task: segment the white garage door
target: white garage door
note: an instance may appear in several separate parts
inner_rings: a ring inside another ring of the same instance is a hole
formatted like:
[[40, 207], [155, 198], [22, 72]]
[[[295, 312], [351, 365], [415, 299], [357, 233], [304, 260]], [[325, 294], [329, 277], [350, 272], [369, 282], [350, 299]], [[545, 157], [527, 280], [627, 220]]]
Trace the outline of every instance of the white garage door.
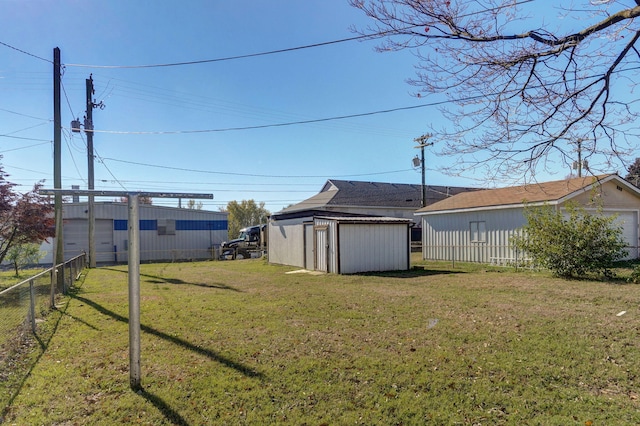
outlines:
[[622, 227], [624, 241], [627, 243], [627, 247], [628, 255], [626, 259], [634, 259], [638, 258], [638, 213], [634, 211], [623, 211], [611, 213], [607, 212], [607, 214], [613, 214], [617, 215], [616, 223]]
[[[89, 250], [88, 237], [88, 220], [82, 219], [70, 219], [64, 221], [64, 244], [65, 260], [78, 255], [84, 252], [88, 254]], [[95, 226], [96, 262], [114, 262], [113, 235], [113, 221], [105, 219], [96, 219]]]

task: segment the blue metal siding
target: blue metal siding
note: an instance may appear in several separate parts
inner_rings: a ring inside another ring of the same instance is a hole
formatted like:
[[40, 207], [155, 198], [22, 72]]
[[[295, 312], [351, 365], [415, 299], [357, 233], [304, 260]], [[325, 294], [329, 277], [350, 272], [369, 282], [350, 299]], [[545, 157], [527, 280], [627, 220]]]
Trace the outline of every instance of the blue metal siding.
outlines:
[[228, 221], [222, 220], [176, 220], [175, 227], [176, 231], [192, 231], [215, 230], [228, 230]]
[[[175, 225], [177, 231], [192, 231], [215, 230], [228, 230], [228, 221], [224, 220], [176, 220]], [[157, 231], [157, 220], [140, 220], [140, 231]], [[128, 220], [117, 219], [113, 221], [113, 227], [114, 231], [126, 231], [128, 228]]]

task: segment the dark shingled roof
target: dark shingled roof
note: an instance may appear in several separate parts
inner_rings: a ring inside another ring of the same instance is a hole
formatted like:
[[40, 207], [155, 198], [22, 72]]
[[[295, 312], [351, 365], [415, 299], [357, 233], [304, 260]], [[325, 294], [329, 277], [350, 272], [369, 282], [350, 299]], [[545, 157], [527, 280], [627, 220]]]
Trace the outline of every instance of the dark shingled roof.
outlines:
[[[421, 185], [355, 181], [330, 179], [324, 185], [320, 192], [306, 200], [285, 209], [281, 213], [304, 210], [341, 207], [383, 207], [417, 209], [421, 208]], [[468, 188], [426, 185], [426, 204], [429, 205], [461, 192], [476, 190], [475, 188]]]

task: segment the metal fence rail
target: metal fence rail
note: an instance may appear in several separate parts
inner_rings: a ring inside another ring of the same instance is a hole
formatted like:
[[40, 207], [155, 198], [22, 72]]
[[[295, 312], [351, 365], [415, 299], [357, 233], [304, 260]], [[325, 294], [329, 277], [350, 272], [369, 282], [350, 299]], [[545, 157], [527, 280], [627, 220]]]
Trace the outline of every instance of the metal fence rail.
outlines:
[[57, 274], [52, 267], [42, 272], [8, 288], [0, 292], [0, 349], [9, 342], [17, 338], [26, 331], [31, 330], [35, 335], [37, 321], [43, 318], [54, 306], [56, 297], [61, 294], [65, 294], [79, 276], [86, 265], [86, 256], [82, 254], [71, 259], [62, 264], [57, 265]]

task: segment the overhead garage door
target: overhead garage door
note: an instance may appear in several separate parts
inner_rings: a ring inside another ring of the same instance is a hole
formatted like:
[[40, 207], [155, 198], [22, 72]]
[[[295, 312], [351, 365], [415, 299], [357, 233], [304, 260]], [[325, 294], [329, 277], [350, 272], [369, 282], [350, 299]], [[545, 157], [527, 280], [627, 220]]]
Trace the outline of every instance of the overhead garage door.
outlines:
[[615, 214], [617, 217], [615, 222], [622, 227], [623, 237], [624, 240], [627, 244], [628, 255], [626, 259], [634, 259], [638, 258], [638, 213], [634, 211], [621, 211], [623, 212], [606, 213], [609, 214]]
[[[88, 227], [88, 220], [84, 219], [70, 219], [64, 221], [64, 243], [65, 259], [68, 259], [84, 252], [88, 254], [89, 250]], [[95, 226], [96, 262], [100, 263], [105, 262], [114, 262], [113, 243], [113, 221], [108, 219], [96, 219]]]

